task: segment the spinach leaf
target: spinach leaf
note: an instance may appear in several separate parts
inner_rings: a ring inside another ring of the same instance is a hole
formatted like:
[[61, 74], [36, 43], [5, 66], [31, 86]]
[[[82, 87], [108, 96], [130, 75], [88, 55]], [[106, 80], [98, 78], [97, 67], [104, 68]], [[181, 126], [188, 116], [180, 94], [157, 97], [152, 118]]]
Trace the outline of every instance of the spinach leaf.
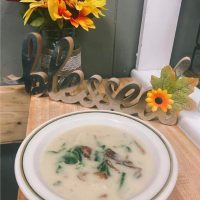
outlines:
[[132, 152], [132, 150], [129, 146], [125, 145], [121, 145], [121, 147], [125, 148], [127, 152]]
[[99, 171], [104, 173], [109, 176], [111, 175], [110, 172], [109, 167], [107, 163], [107, 160], [105, 160], [99, 164], [97, 168]]
[[105, 149], [106, 147], [106, 145], [101, 145], [100, 148]]
[[65, 164], [74, 164], [78, 163], [79, 159], [78, 161], [78, 158], [74, 153], [67, 151], [63, 157], [62, 157]]
[[101, 152], [97, 151], [95, 151], [94, 156], [94, 161], [96, 161], [100, 162], [101, 160]]
[[56, 169], [56, 172], [57, 174], [60, 173], [61, 169], [62, 171], [62, 166], [60, 165], [58, 165]]
[[128, 152], [132, 152], [132, 149], [128, 146], [125, 147]]
[[61, 152], [67, 149], [65, 147], [66, 143], [63, 143], [60, 148], [60, 149], [56, 151], [54, 150], [47, 151], [50, 153], [52, 153], [56, 154]]
[[82, 156], [83, 152], [82, 151], [81, 146], [77, 146], [73, 148], [72, 148], [66, 152], [64, 156], [63, 157], [64, 163], [67, 164], [75, 164], [79, 162], [82, 162]]
[[123, 186], [126, 176], [126, 173], [124, 172], [121, 173], [120, 182], [120, 186], [119, 184], [120, 188]]
[[82, 151], [81, 146], [77, 146], [70, 151], [70, 152], [74, 154], [78, 161], [81, 162], [82, 160], [82, 156], [83, 152]]

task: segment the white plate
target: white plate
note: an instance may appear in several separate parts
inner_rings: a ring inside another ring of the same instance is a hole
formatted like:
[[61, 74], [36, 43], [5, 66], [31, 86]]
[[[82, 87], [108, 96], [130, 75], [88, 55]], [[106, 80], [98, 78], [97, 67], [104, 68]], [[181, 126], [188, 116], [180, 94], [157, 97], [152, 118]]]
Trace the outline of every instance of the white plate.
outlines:
[[77, 126], [94, 125], [105, 125], [126, 130], [129, 132], [134, 129], [132, 133], [135, 138], [141, 140], [151, 153], [154, 157], [157, 169], [153, 179], [151, 183], [144, 191], [130, 200], [148, 200], [152, 199], [161, 200], [167, 199], [174, 187], [176, 182], [178, 171], [178, 167], [176, 157], [174, 151], [168, 141], [156, 130], [143, 122], [143, 121], [129, 115], [116, 112], [106, 111], [96, 111], [89, 111], [77, 112], [57, 117], [45, 123], [33, 131], [22, 143], [18, 151], [15, 162], [15, 173], [18, 184], [25, 196], [30, 200], [42, 199], [49, 200], [62, 200], [62, 198], [52, 191], [48, 189], [48, 188], [40, 178], [39, 171], [38, 159], [45, 145], [51, 141], [56, 137]]

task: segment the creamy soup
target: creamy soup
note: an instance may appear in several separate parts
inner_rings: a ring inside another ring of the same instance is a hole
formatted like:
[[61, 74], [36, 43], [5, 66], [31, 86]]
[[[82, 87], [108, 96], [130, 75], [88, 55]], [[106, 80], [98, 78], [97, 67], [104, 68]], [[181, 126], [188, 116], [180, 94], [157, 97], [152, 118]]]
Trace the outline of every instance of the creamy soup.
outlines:
[[50, 189], [66, 200], [129, 200], [146, 188], [154, 173], [154, 165], [153, 158], [141, 141], [136, 140], [132, 135], [122, 130], [106, 126], [84, 126], [86, 127], [76, 128], [58, 137], [46, 146], [45, 150], [40, 159], [40, 170], [43, 181], [47, 184]]

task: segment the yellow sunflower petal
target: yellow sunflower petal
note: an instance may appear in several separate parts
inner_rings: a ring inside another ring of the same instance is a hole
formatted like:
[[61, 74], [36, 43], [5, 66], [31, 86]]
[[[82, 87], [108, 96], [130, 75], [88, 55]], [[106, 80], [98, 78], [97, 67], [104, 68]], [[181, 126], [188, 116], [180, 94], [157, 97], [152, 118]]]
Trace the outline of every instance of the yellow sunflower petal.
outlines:
[[34, 2], [36, 3], [31, 3], [29, 7], [32, 8], [38, 7], [42, 7], [46, 5], [42, 2]]
[[150, 107], [152, 107], [156, 104], [150, 103], [148, 103], [149, 108]]
[[[62, 18], [58, 13], [58, 10], [59, 4], [58, 0], [52, 0], [48, 1], [48, 9], [50, 16], [53, 21], [57, 21], [55, 20]], [[61, 0], [62, 5], [64, 6], [66, 5], [62, 3], [64, 3], [63, 0]]]
[[147, 97], [152, 97], [152, 92], [148, 92], [147, 95]]
[[168, 109], [172, 109], [172, 106], [170, 105], [167, 106]]
[[74, 27], [78, 28], [79, 24], [78, 21], [77, 21], [72, 18], [71, 20], [70, 18], [70, 22]]
[[79, 19], [79, 23], [81, 27], [87, 31], [89, 30], [89, 28], [95, 29], [94, 23], [93, 22], [90, 18], [86, 17], [82, 17]]
[[162, 92], [166, 94], [168, 94], [167, 90], [163, 90]]
[[174, 102], [174, 100], [170, 99], [168, 100], [170, 104], [173, 104]]
[[168, 98], [171, 98], [172, 96], [172, 94], [168, 94]]
[[36, 8], [29, 8], [25, 13], [23, 17], [24, 19], [24, 25], [26, 25], [31, 15]]
[[150, 102], [152, 102], [152, 98], [146, 98], [145, 101], [149, 103]]
[[21, 3], [29, 3], [38, 2], [36, 0], [20, 0]]
[[156, 112], [158, 108], [157, 106], [153, 106], [152, 109], [153, 112]]

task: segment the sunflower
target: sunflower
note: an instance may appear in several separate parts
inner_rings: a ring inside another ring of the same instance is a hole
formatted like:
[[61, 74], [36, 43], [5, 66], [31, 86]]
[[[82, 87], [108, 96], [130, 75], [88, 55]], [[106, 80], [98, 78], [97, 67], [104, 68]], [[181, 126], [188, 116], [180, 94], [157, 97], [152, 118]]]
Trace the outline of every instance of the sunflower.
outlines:
[[168, 94], [167, 90], [163, 90], [159, 88], [159, 89], [156, 90], [152, 90], [147, 93], [147, 98], [144, 100], [146, 101], [148, 106], [150, 107], [153, 112], [157, 111], [159, 107], [163, 112], [167, 112], [169, 110], [167, 109], [172, 109], [172, 105], [174, 102], [172, 99], [172, 94]]
[[69, 20], [72, 14], [71, 14], [67, 8], [64, 0], [49, 0], [48, 5], [48, 10], [51, 17], [53, 21], [57, 21], [55, 20], [60, 19], [64, 18], [65, 20]]
[[70, 22], [73, 26], [77, 28], [79, 25], [84, 29], [87, 31], [90, 29], [88, 28], [95, 29], [95, 26], [92, 20], [88, 17], [87, 18], [88, 14], [88, 10], [87, 9], [83, 9], [79, 12], [77, 12], [77, 15], [72, 15], [71, 19], [70, 17]]
[[39, 7], [42, 8], [47, 8], [48, 6], [48, 0], [38, 0], [40, 1], [36, 0], [20, 0], [21, 3], [30, 3], [29, 6], [29, 8], [25, 13], [23, 17], [24, 21], [24, 24], [25, 26], [28, 21], [33, 12]]
[[[76, 9], [80, 11], [80, 10], [85, 9], [87, 9], [89, 14], [90, 13], [92, 14], [97, 18], [99, 18], [101, 16], [105, 16], [102, 12], [102, 10], [105, 10], [106, 0], [86, 0], [82, 1], [78, 0], [80, 1], [77, 0], [76, 4], [75, 5]], [[74, 1], [76, 0], [72, 0]]]
[[84, 29], [88, 31], [90, 27], [91, 28], [95, 28], [93, 21], [87, 16], [91, 13], [92, 13], [92, 9], [88, 5], [83, 4], [83, 5], [79, 10], [75, 9], [79, 2], [78, 0], [67, 0], [69, 1], [63, 0], [49, 0], [48, 7], [49, 12], [51, 17], [53, 21], [64, 18], [65, 20], [69, 20], [72, 25], [77, 28], [79, 25]]

